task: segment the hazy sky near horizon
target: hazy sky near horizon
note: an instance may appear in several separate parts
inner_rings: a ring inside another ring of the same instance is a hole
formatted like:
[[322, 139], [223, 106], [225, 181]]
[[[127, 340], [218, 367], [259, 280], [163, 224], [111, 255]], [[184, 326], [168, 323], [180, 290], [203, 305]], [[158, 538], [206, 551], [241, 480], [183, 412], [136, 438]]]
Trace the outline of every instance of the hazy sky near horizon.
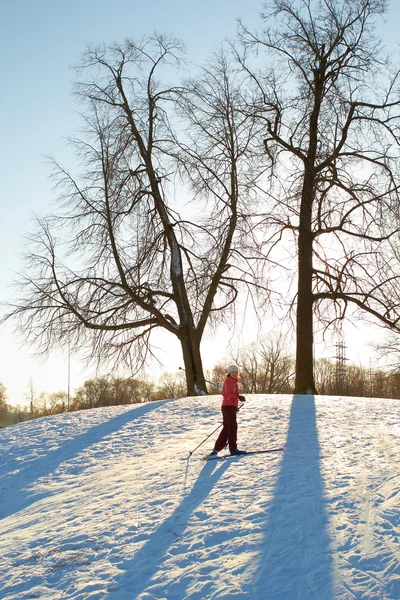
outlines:
[[[0, 72], [2, 87], [0, 98], [0, 159], [1, 169], [0, 302], [11, 301], [13, 272], [20, 270], [25, 234], [33, 229], [33, 216], [52, 212], [51, 200], [56, 198], [49, 178], [50, 169], [44, 157], [53, 156], [66, 166], [71, 165], [71, 154], [65, 140], [75, 134], [80, 124], [79, 107], [71, 93], [74, 74], [72, 67], [77, 64], [86, 45], [124, 41], [128, 36], [137, 39], [154, 31], [170, 32], [185, 42], [189, 60], [198, 64], [205, 60], [225, 37], [235, 37], [237, 16], [252, 27], [259, 25], [258, 16], [263, 4], [261, 0], [205, 0], [191, 3], [186, 0], [154, 0], [148, 3], [131, 0], [70, 0], [62, 2], [57, 0], [0, 0]], [[45, 364], [31, 358], [29, 348], [20, 348], [8, 325], [0, 329], [0, 381], [5, 383], [11, 402], [22, 402], [31, 376], [38, 390], [54, 391], [67, 388], [66, 349]], [[390, 0], [386, 23], [378, 26], [384, 41], [394, 49], [399, 38], [400, 12], [399, 0]], [[80, 384], [86, 375], [77, 362], [73, 364], [71, 381], [72, 387]], [[211, 343], [222, 346], [221, 356], [225, 355], [225, 339]], [[165, 367], [170, 370], [173, 364], [170, 351]]]

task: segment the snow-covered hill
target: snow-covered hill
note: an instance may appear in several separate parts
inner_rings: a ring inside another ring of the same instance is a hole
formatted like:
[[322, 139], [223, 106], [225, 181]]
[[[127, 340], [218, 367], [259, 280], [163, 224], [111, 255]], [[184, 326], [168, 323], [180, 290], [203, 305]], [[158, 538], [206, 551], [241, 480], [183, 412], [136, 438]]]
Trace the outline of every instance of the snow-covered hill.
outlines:
[[188, 398], [142, 405], [106, 408], [41, 419], [0, 430], [0, 598], [4, 600], [36, 598], [45, 599], [222, 599], [303, 600], [400, 599], [400, 402], [392, 400], [302, 396], [250, 396], [239, 416], [239, 447], [250, 449], [274, 447], [287, 444], [282, 452], [203, 462], [201, 458], [211, 447], [216, 434], [189, 459], [189, 452], [220, 422], [219, 397]]

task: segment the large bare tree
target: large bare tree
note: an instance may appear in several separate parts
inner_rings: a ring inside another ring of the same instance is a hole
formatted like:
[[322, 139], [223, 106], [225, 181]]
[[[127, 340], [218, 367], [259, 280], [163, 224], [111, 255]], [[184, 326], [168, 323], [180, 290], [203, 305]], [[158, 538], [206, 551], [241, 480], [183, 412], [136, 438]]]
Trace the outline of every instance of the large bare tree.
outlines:
[[[237, 50], [237, 56], [259, 99], [250, 107], [264, 124], [264, 146], [271, 165], [268, 191], [273, 199], [265, 222], [270, 232], [270, 248], [276, 250], [278, 241], [297, 248], [296, 322], [297, 334], [295, 391], [299, 393], [314, 392], [313, 355], [314, 317], [318, 317], [326, 326], [345, 317], [353, 306], [391, 327], [397, 327], [400, 303], [395, 291], [399, 284], [398, 271], [392, 245], [399, 228], [400, 102], [398, 70], [391, 67], [374, 35], [373, 28], [376, 17], [386, 12], [385, 0], [271, 0], [265, 3], [262, 32], [252, 32], [241, 23], [240, 35], [243, 50]], [[258, 62], [267, 64], [267, 68], [254, 66], [252, 50], [257, 50]]]
[[39, 221], [39, 229], [30, 241], [25, 275], [20, 279], [21, 295], [10, 311], [28, 336], [45, 351], [67, 340], [80, 347], [87, 344], [90, 356], [143, 365], [152, 351], [151, 339], [154, 331], [160, 328], [177, 338], [181, 345], [189, 394], [206, 392], [200, 346], [207, 324], [222, 317], [236, 299], [240, 285], [257, 287], [252, 265], [257, 257], [245, 250], [251, 245], [251, 229], [243, 205], [250, 202], [253, 176], [251, 147], [256, 137], [254, 119], [243, 114], [240, 84], [229, 76], [229, 66], [222, 55], [201, 76], [202, 83], [188, 82], [184, 85], [169, 85], [164, 82], [176, 77], [184, 53], [181, 44], [172, 38], [158, 35], [138, 43], [131, 41], [109, 47], [89, 48], [83, 58], [76, 90], [79, 101], [83, 104], [86, 132], [83, 140], [73, 142], [84, 170], [75, 176], [55, 162], [59, 205], [54, 216]]

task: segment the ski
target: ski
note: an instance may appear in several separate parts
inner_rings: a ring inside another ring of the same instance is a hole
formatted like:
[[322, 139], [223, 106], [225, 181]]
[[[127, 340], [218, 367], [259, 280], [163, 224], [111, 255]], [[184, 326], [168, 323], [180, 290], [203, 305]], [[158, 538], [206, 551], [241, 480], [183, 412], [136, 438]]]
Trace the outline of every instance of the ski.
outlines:
[[212, 455], [208, 454], [201, 459], [205, 461], [212, 460], [218, 460], [241, 457], [258, 454], [267, 453], [279, 452], [284, 450], [285, 446], [281, 447], [274, 448], [259, 450], [249, 451], [245, 451], [243, 454], [237, 455], [226, 454], [218, 456], [219, 455]]

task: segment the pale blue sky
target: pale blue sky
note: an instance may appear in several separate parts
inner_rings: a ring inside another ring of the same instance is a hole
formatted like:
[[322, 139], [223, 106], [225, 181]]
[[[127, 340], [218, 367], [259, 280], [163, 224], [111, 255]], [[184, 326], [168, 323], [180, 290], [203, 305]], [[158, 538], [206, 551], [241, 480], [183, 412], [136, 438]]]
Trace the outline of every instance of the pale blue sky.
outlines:
[[[52, 155], [64, 164], [72, 165], [64, 140], [74, 133], [80, 122], [76, 113], [79, 108], [71, 95], [71, 83], [74, 77], [71, 67], [77, 63], [87, 44], [123, 41], [126, 37], [139, 38], [156, 30], [171, 32], [186, 43], [190, 60], [197, 63], [208, 57], [213, 47], [227, 37], [234, 37], [236, 30], [236, 18], [240, 16], [248, 25], [257, 25], [262, 2], [258, 0], [203, 0], [199, 2], [180, 0], [142, 2], [124, 0], [0, 0], [0, 130], [1, 134], [0, 153], [1, 174], [0, 301], [9, 300], [12, 271], [20, 268], [19, 255], [23, 248], [23, 234], [31, 228], [32, 214], [45, 214], [51, 210], [52, 193], [48, 167], [44, 160], [44, 155]], [[22, 350], [17, 347], [7, 327], [0, 330], [0, 379], [6, 386], [12, 401], [22, 401], [29, 377], [33, 377], [38, 389], [51, 391], [66, 387], [65, 353], [47, 365], [39, 364], [29, 358], [27, 349]], [[394, 49], [399, 37], [400, 23], [400, 0], [391, 0], [387, 24], [380, 28], [386, 42]], [[72, 384], [80, 384], [84, 376], [75, 370]]]
[[[65, 138], [72, 135], [79, 122], [75, 111], [79, 109], [71, 95], [71, 83], [74, 77], [72, 66], [78, 63], [86, 44], [121, 41], [128, 37], [139, 38], [155, 30], [171, 32], [187, 43], [189, 59], [199, 62], [208, 56], [211, 48], [226, 36], [234, 36], [236, 29], [236, 17], [242, 13], [244, 5], [250, 21], [255, 21], [261, 7], [259, 0], [242, 1], [236, 0], [189, 2], [183, 0], [142, 2], [134, 0], [70, 0], [62, 2], [57, 0], [0, 0], [0, 47], [2, 92], [0, 96], [0, 117], [1, 135], [0, 158], [2, 169], [2, 204], [6, 209], [2, 223], [2, 238], [0, 247], [3, 265], [15, 264], [15, 246], [21, 243], [20, 235], [32, 214], [48, 211], [50, 195], [49, 168], [44, 162], [43, 155], [52, 155], [62, 161], [68, 154], [65, 144]], [[1, 268], [0, 285], [7, 276]]]

